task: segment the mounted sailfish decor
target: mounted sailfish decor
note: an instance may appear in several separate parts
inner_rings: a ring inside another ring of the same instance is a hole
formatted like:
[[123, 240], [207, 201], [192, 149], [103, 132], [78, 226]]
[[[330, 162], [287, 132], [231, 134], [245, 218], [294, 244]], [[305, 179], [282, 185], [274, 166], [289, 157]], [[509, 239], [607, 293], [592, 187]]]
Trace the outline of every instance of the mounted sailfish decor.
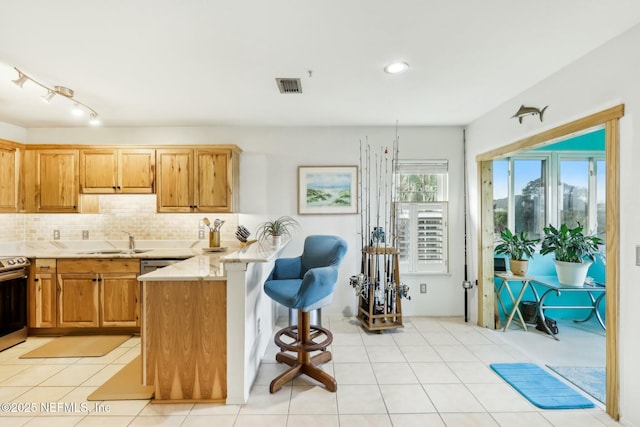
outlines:
[[543, 122], [543, 112], [547, 109], [548, 105], [541, 109], [534, 107], [527, 107], [522, 104], [519, 109], [511, 118], [517, 117], [521, 124], [524, 116], [531, 115], [539, 115], [540, 121]]

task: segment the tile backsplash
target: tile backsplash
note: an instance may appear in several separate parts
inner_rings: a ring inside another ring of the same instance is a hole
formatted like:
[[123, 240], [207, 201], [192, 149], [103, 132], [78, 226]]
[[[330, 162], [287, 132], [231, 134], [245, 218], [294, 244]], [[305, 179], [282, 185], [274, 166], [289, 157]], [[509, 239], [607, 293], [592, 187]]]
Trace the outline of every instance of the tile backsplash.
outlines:
[[213, 222], [216, 217], [226, 221], [221, 231], [221, 240], [233, 240], [238, 222], [238, 214], [199, 213], [195, 214], [160, 214], [156, 212], [156, 195], [111, 195], [99, 196], [99, 213], [95, 214], [0, 214], [3, 224], [0, 228], [0, 241], [43, 240], [54, 240], [54, 230], [59, 230], [61, 240], [82, 240], [83, 230], [89, 230], [89, 240], [126, 240], [127, 236], [123, 231], [133, 234], [138, 240], [198, 240], [199, 223], [205, 216]]

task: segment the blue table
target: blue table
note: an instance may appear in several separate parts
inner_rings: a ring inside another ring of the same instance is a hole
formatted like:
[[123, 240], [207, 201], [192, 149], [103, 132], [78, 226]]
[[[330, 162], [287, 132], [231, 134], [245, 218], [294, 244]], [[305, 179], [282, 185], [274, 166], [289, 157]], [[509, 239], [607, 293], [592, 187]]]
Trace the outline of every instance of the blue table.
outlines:
[[[557, 340], [559, 340], [548, 327], [545, 320], [544, 310], [561, 309], [585, 309], [589, 310], [587, 317], [581, 320], [573, 320], [576, 322], [585, 322], [595, 316], [602, 329], [606, 329], [604, 322], [598, 310], [599, 305], [606, 295], [606, 288], [604, 284], [596, 283], [592, 285], [574, 286], [561, 285], [558, 281], [557, 276], [519, 276], [500, 273], [495, 276], [503, 280], [499, 287], [496, 283], [497, 299], [504, 312], [506, 313], [505, 307], [500, 296], [501, 291], [505, 286], [514, 305], [509, 314], [504, 329], [506, 331], [513, 317], [517, 314], [524, 329], [527, 330], [526, 325], [523, 319], [518, 306], [527, 287], [530, 287], [535, 298], [537, 313], [547, 333]], [[546, 305], [545, 301], [548, 296], [552, 294], [559, 296], [563, 293], [577, 293], [585, 293], [589, 296], [590, 305]], [[518, 281], [523, 284], [516, 298], [508, 285], [509, 281]], [[546, 289], [540, 294], [534, 285], [538, 285]]]

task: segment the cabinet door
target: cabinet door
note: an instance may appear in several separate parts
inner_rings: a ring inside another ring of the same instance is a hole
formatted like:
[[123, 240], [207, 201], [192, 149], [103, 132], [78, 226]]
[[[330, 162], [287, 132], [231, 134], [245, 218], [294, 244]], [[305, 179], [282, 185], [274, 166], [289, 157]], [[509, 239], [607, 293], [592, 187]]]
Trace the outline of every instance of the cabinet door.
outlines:
[[157, 177], [158, 181], [157, 196], [157, 212], [192, 212], [194, 208], [193, 195], [193, 150], [189, 149], [161, 149], [156, 151], [157, 155]]
[[136, 326], [140, 326], [140, 290], [140, 286], [135, 273], [109, 273], [100, 275], [100, 326], [109, 327]]
[[116, 193], [118, 188], [117, 177], [117, 173], [118, 159], [116, 150], [112, 149], [93, 149], [91, 150], [82, 150], [80, 153], [80, 192], [87, 194], [111, 194]]
[[198, 212], [231, 212], [231, 194], [232, 190], [231, 185], [231, 152], [228, 150], [216, 150], [198, 149], [195, 156], [196, 160], [195, 189], [194, 193], [195, 195], [194, 203]]
[[32, 280], [29, 286], [28, 308], [29, 306], [28, 326], [34, 328], [53, 327], [57, 327], [57, 309], [56, 302], [57, 292], [56, 263], [56, 259], [37, 259], [31, 274]]
[[98, 295], [99, 283], [98, 281], [99, 275], [91, 273], [59, 273], [58, 278], [59, 290], [60, 290], [58, 303], [58, 327], [98, 327]]
[[154, 190], [155, 162], [155, 150], [151, 149], [120, 149], [118, 152], [118, 191], [122, 193], [137, 194], [152, 194]]
[[17, 160], [16, 149], [11, 148], [7, 149], [0, 147], [0, 212], [17, 212], [18, 193], [17, 192]]
[[79, 163], [77, 150], [38, 150], [37, 175], [37, 212], [78, 212], [79, 176]]

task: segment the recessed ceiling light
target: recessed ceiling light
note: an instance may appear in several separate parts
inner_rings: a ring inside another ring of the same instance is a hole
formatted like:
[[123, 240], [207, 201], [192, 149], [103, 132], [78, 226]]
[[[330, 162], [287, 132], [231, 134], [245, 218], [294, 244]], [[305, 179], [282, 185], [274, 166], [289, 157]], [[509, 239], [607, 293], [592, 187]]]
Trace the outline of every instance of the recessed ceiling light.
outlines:
[[402, 73], [408, 70], [409, 66], [406, 62], [397, 62], [387, 65], [384, 69], [384, 71], [390, 74], [397, 74]]

